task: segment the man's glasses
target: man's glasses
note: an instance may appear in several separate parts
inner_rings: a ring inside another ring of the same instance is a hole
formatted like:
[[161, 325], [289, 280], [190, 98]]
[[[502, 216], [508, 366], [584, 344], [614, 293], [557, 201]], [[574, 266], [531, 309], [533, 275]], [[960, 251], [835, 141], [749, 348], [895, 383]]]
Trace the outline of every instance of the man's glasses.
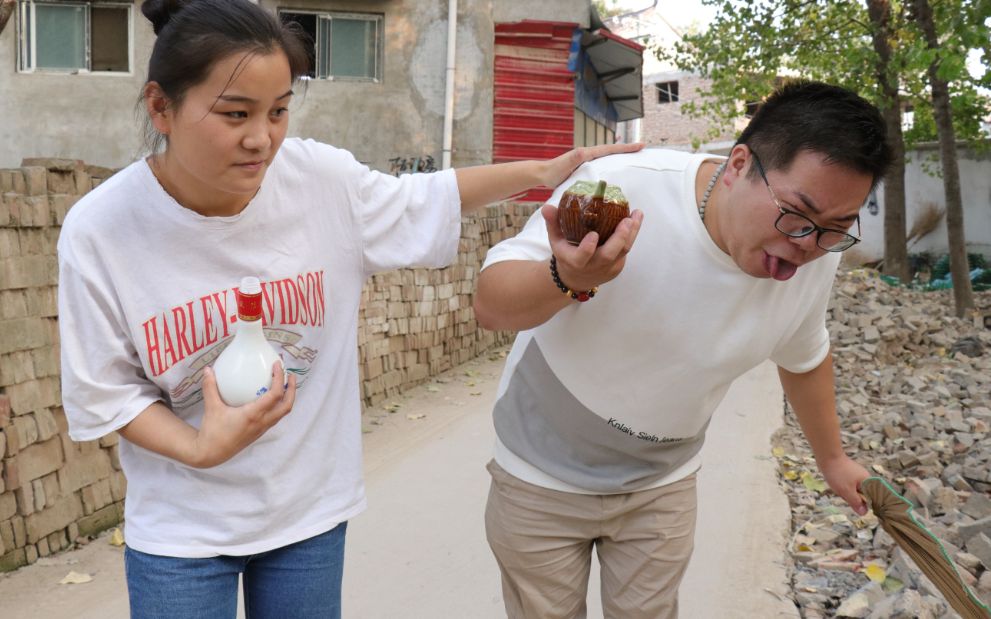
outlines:
[[[780, 213], [775, 223], [776, 229], [787, 236], [793, 238], [802, 238], [816, 232], [816, 242], [818, 247], [828, 252], [841, 252], [848, 249], [860, 241], [860, 239], [843, 231], [825, 228], [819, 226], [806, 216], [793, 210], [783, 207], [771, 187], [766, 176], [765, 171], [755, 152], [751, 149], [751, 153], [758, 171], [768, 189], [773, 200]], [[857, 216], [858, 234], [860, 234], [860, 220]]]

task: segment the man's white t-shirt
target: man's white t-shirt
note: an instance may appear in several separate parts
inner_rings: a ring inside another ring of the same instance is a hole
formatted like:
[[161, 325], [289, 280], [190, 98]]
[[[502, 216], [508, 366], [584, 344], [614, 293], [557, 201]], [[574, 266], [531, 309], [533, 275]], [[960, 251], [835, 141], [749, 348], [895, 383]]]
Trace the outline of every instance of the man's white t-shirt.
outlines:
[[[583, 165], [549, 200], [556, 205], [563, 191], [576, 180], [604, 180], [623, 189], [632, 209], [643, 209], [645, 216], [639, 235], [619, 277], [601, 286], [593, 300], [569, 305], [544, 324], [517, 335], [498, 390], [495, 414], [497, 463], [516, 477], [543, 487], [579, 493], [619, 493], [661, 486], [689, 475], [700, 466], [698, 455], [710, 417], [734, 379], [767, 359], [797, 374], [816, 368], [828, 354], [829, 339], [825, 324], [826, 307], [839, 256], [833, 253], [804, 266], [787, 282], [755, 278], [744, 273], [711, 239], [697, 212], [695, 180], [700, 163], [713, 156], [648, 148], [637, 153], [606, 157]], [[548, 260], [551, 254], [544, 220], [538, 211], [518, 235], [490, 249], [483, 268], [507, 260]]]
[[363, 284], [372, 273], [404, 267], [448, 265], [456, 256], [460, 234], [460, 201], [454, 171], [393, 177], [369, 170], [345, 151], [311, 141], [285, 140], [259, 191], [242, 212], [233, 217], [204, 217], [180, 205], [164, 191], [144, 160], [132, 164], [92, 191], [69, 211], [58, 244], [60, 271], [59, 306], [64, 404], [73, 440], [93, 440], [120, 428], [156, 401], [163, 401], [185, 422], [198, 427], [204, 413], [201, 389], [204, 368], [215, 360], [236, 329], [235, 289], [244, 275], [259, 276], [263, 289], [263, 321], [266, 337], [279, 351], [286, 369], [296, 375], [298, 390], [292, 412], [226, 463], [207, 469], [195, 469], [122, 440], [119, 457], [128, 482], [125, 513], [127, 545], [145, 553], [182, 557], [254, 554], [319, 535], [360, 512], [366, 506], [361, 470], [360, 401], [357, 350], [357, 322]]

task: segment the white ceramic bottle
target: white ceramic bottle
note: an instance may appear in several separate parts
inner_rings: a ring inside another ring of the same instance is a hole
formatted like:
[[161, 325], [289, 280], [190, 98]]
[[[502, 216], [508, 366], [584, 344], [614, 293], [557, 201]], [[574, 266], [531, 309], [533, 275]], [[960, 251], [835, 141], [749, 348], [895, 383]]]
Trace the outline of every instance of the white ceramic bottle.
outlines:
[[266, 339], [263, 330], [261, 317], [262, 305], [262, 292], [259, 279], [255, 277], [244, 277], [236, 294], [238, 320], [234, 337], [213, 364], [221, 398], [230, 406], [239, 406], [252, 402], [271, 388], [273, 364], [281, 358]]

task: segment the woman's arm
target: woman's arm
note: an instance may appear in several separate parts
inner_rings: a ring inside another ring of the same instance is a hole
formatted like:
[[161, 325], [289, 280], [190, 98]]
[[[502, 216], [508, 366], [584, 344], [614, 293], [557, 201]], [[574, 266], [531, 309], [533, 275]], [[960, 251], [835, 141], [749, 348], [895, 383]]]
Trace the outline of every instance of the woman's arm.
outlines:
[[612, 144], [577, 148], [553, 159], [541, 161], [531, 160], [455, 169], [463, 211], [474, 210], [538, 186], [555, 187], [564, 181], [583, 163], [601, 157], [613, 154], [636, 152], [644, 146], [640, 143], [632, 144]]
[[203, 391], [205, 411], [200, 428], [196, 429], [175, 415], [172, 410], [160, 402], [151, 405], [118, 431], [126, 440], [138, 446], [196, 468], [209, 468], [227, 461], [257, 439], [290, 412], [294, 402], [296, 387], [295, 375], [290, 376], [288, 386], [284, 386], [282, 364], [277, 362], [273, 368], [271, 389], [254, 402], [240, 407], [229, 407], [221, 400], [212, 368], [204, 369]]

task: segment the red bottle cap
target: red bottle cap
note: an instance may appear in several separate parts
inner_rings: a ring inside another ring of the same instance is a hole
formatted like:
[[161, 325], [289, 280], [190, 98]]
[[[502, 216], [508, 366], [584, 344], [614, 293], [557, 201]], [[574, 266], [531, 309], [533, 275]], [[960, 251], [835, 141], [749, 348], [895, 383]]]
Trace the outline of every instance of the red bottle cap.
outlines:
[[259, 280], [254, 277], [246, 277], [242, 279], [240, 288], [236, 290], [236, 299], [238, 310], [238, 316], [239, 320], [250, 321], [255, 321], [261, 319], [262, 305], [262, 294]]

